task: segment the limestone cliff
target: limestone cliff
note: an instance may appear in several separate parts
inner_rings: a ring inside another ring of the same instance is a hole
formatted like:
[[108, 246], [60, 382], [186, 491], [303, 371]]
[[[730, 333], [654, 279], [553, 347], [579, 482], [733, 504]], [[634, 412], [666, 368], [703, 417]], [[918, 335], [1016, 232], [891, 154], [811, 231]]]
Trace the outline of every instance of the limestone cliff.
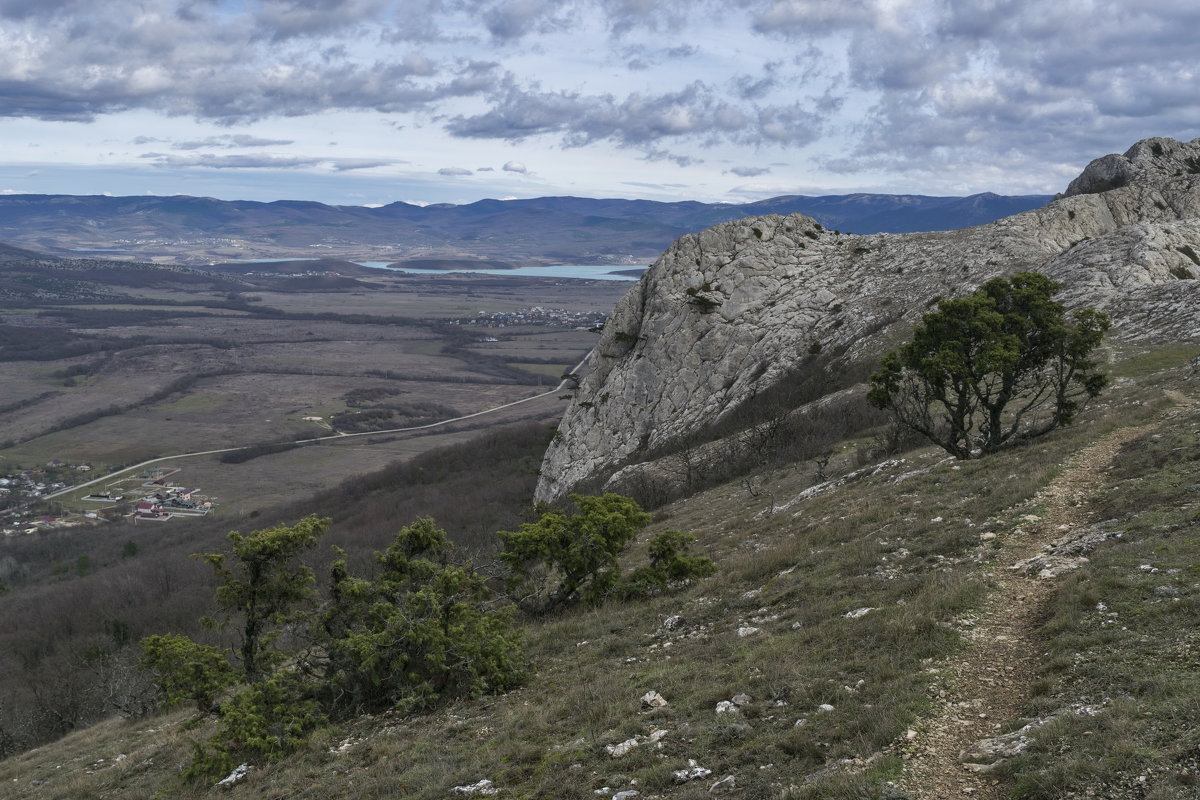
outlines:
[[647, 453], [706, 427], [749, 398], [774, 384], [810, 351], [845, 350], [847, 359], [876, 354], [899, 341], [935, 297], [966, 294], [991, 277], [1023, 270], [1040, 270], [1064, 285], [1064, 302], [1101, 308], [1113, 315], [1115, 337], [1200, 340], [1200, 255], [1200, 138], [1186, 143], [1160, 137], [1139, 142], [1122, 155], [1109, 155], [1093, 161], [1059, 198], [1044, 207], [972, 229], [922, 234], [853, 236], [825, 230], [811, 218], [799, 215], [753, 217], [720, 225], [675, 241], [616, 307], [588, 361], [586, 373], [546, 455], [537, 494], [538, 500], [556, 500], [582, 481], [601, 477]]

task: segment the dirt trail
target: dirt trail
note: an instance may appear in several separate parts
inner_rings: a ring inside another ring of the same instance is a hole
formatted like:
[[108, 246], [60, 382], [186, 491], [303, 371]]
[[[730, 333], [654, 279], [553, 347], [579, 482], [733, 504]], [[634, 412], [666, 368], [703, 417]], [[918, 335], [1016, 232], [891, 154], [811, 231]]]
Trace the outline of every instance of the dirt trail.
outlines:
[[[1010, 564], [1039, 554], [1046, 545], [1069, 529], [1084, 525], [1088, 496], [1101, 487], [1097, 478], [1110, 465], [1120, 446], [1158, 427], [1183, 409], [1176, 405], [1166, 416], [1146, 425], [1116, 430], [1078, 453], [1055, 480], [1038, 494], [1031, 505], [1043, 507], [1040, 519], [1030, 519], [1006, 538], [989, 575], [995, 584], [980, 613], [963, 654], [943, 668], [950, 694], [916, 729], [917, 737], [905, 747], [909, 755], [902, 778], [903, 788], [921, 800], [941, 800], [966, 797], [999, 800], [1005, 796], [997, 778], [967, 770], [960, 761], [960, 753], [980, 740], [998, 735], [1002, 724], [1018, 718], [1029, 696], [1030, 685], [1040, 666], [1037, 626], [1054, 591], [1055, 581], [1033, 578], [1008, 569]], [[1186, 402], [1180, 395], [1171, 399]]]

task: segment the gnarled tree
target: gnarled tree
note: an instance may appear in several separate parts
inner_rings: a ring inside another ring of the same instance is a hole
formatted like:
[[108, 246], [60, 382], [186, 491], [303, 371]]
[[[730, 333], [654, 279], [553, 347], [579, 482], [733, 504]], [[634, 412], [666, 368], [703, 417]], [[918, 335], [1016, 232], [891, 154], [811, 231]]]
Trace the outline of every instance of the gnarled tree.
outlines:
[[1022, 272], [1007, 278], [994, 278], [967, 297], [939, 301], [937, 310], [925, 315], [908, 343], [884, 356], [880, 370], [872, 375], [867, 399], [872, 405], [891, 412], [898, 423], [920, 433], [957, 458], [965, 459], [988, 454], [1070, 423], [1086, 401], [1097, 396], [1108, 382], [1091, 355], [1110, 325], [1104, 313], [1085, 308], [1067, 316], [1064, 306], [1052, 299], [1060, 285], [1038, 272]]

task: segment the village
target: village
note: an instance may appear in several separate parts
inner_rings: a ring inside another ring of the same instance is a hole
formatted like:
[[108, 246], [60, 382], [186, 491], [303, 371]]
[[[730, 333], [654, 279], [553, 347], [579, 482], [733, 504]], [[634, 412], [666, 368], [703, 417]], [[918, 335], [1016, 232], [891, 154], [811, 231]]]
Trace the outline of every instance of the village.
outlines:
[[562, 309], [535, 306], [514, 311], [500, 311], [496, 312], [480, 311], [473, 317], [448, 320], [453, 324], [468, 325], [479, 327], [507, 327], [517, 325], [559, 327], [573, 327], [583, 329], [590, 329], [603, 326], [608, 313], [592, 311], [570, 311]]
[[106, 484], [103, 489], [80, 495], [69, 492], [70, 486], [93, 469], [91, 464], [74, 465], [53, 459], [42, 467], [15, 471], [0, 478], [0, 534], [7, 536], [27, 535], [50, 530], [102, 524], [121, 518], [160, 522], [179, 517], [200, 517], [211, 513], [215, 506], [215, 498], [200, 493], [199, 489], [177, 484], [171, 480], [180, 469], [150, 468]]

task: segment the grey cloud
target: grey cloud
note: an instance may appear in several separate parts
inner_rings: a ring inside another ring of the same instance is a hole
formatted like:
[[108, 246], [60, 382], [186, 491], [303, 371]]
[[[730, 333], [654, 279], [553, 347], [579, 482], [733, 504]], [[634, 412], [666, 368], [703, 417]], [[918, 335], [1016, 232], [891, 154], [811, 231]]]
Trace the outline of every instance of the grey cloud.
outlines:
[[749, 167], [737, 166], [729, 169], [728, 172], [740, 177], [755, 177], [770, 173], [771, 169], [762, 167]]
[[528, 173], [528, 169], [524, 163], [519, 161], [511, 160], [503, 164], [502, 168], [504, 171], [522, 174]]
[[777, 85], [777, 80], [774, 75], [768, 74], [762, 76], [740, 75], [732, 79], [737, 95], [746, 100], [758, 99], [764, 96]]
[[677, 32], [686, 26], [689, 15], [706, 12], [705, 4], [692, 0], [593, 0], [605, 17], [612, 36], [620, 37], [639, 29], [650, 31], [672, 30]]
[[16, 20], [22, 20], [34, 17], [52, 17], [85, 5], [81, 0], [0, 0], [0, 17]]
[[691, 57], [699, 53], [699, 49], [696, 45], [684, 44], [668, 49], [666, 52], [667, 57], [673, 59], [682, 59]]
[[[429, 115], [400, 121], [410, 130], [432, 118], [455, 136], [514, 140], [545, 135], [569, 147], [608, 142], [680, 164], [692, 159], [679, 145], [803, 146], [832, 129], [830, 119], [852, 107], [867, 109], [836, 129], [845, 142], [836, 164], [845, 169], [889, 168], [919, 172], [936, 163], [948, 168], [1039, 150], [1047, 163], [1075, 158], [1080, 151], [1121, 150], [1132, 140], [1155, 133], [1191, 138], [1200, 126], [1200, 72], [1194, 67], [1200, 5], [1186, 0], [1062, 0], [1051, 5], [1040, 0], [468, 0], [248, 0], [232, 15], [228, 3], [198, 0], [0, 0], [0, 115], [86, 122], [101, 114], [136, 109], [208, 119], [229, 126], [274, 116], [303, 116], [344, 109]], [[744, 48], [746, 35], [757, 34], [762, 53], [786, 49], [786, 65], [743, 73], [714, 84], [685, 83], [667, 69], [636, 76], [639, 86], [607, 95], [604, 89], [542, 90], [529, 75], [510, 76], [499, 61], [514, 53], [513, 41], [535, 48], [546, 30], [608, 30], [613, 64], [651, 70], [699, 52], [688, 31], [715, 23], [730, 26], [730, 42]], [[271, 146], [230, 140], [226, 144], [178, 143], [176, 150]], [[474, 61], [432, 56], [473, 47]], [[450, 98], [471, 98], [469, 103], [445, 105]]]
[[[140, 108], [232, 124], [272, 116], [298, 116], [343, 109], [407, 112], [425, 109], [446, 98], [468, 96], [494, 90], [498, 78], [497, 65], [486, 61], [436, 62], [416, 51], [395, 60], [361, 63], [350, 40], [322, 39], [319, 48], [289, 41], [298, 35], [348, 36], [353, 26], [369, 21], [378, 29], [384, 8], [396, 0], [273, 0], [258, 5], [258, 15], [220, 15], [214, 3], [192, 2], [186, 14], [175, 13], [178, 0], [108, 0], [101, 15], [93, 3], [71, 8], [72, 16], [33, 11], [0, 29], [0, 116], [24, 116], [50, 120], [88, 121], [100, 114]], [[0, 12], [20, 16], [24, 7], [9, 0]], [[264, 34], [267, 23], [290, 26], [278, 36]], [[24, 43], [18, 48], [1, 46], [16, 41]]]
[[439, 175], [448, 176], [463, 176], [472, 174], [472, 170], [459, 167], [444, 167], [437, 171]]
[[260, 0], [255, 16], [256, 22], [265, 35], [277, 40], [300, 36], [325, 34], [375, 19], [389, 4], [387, 0]]
[[651, 162], [662, 161], [670, 161], [683, 168], [704, 163], [703, 159], [696, 158], [691, 156], [670, 152], [664, 149], [655, 147], [650, 147], [645, 149], [643, 156], [643, 160]]
[[156, 166], [173, 167], [202, 167], [216, 169], [291, 169], [319, 165], [328, 159], [306, 157], [260, 156], [239, 154], [219, 156], [211, 154], [204, 154], [193, 156], [183, 156], [158, 153], [144, 153], [140, 158], [153, 160]]
[[516, 140], [529, 136], [558, 132], [564, 129], [570, 121], [584, 113], [586, 103], [577, 95], [563, 92], [557, 93], [524, 92], [511, 88], [497, 101], [493, 101], [493, 107], [487, 112], [469, 117], [459, 116], [452, 118], [447, 125], [447, 130], [453, 135], [465, 138], [498, 138]]
[[[988, 175], [997, 186], [1006, 184], [1010, 174], [1042, 174], [1053, 182], [1063, 166], [1089, 154], [1123, 150], [1130, 142], [1153, 134], [1191, 138], [1200, 124], [1200, 72], [1196, 71], [1194, 32], [1200, 25], [1200, 7], [1192, 3], [1146, 0], [1135, 5], [1121, 0], [1093, 0], [1085, 13], [1076, 1], [1047, 4], [1030, 0], [960, 0], [945, 4], [917, 1], [902, 26], [862, 22], [849, 30], [848, 73], [855, 87], [877, 94], [873, 105], [856, 126], [843, 154], [823, 166], [844, 171], [889, 170], [920, 176], [932, 185], [951, 181], [950, 175]], [[816, 101], [816, 113], [834, 113], [845, 103], [845, 94], [827, 95]]]
[[245, 154], [218, 155], [212, 154], [182, 155], [147, 152], [139, 157], [151, 161], [157, 166], [176, 168], [198, 167], [214, 169], [294, 169], [326, 165], [339, 172], [387, 166], [405, 162], [395, 160], [365, 159], [331, 159], [319, 157], [255, 155]]
[[540, 28], [545, 23], [554, 24], [549, 18], [551, 13], [555, 8], [555, 4], [541, 0], [509, 0], [494, 5], [483, 13], [482, 18], [488, 30], [495, 39], [505, 40], [518, 39]]
[[797, 146], [808, 144], [816, 140], [821, 132], [822, 118], [798, 103], [785, 107], [769, 107], [758, 110], [758, 138], [776, 143]]
[[280, 146], [293, 144], [295, 140], [271, 139], [262, 138], [243, 134], [209, 136], [202, 140], [193, 140], [176, 142], [172, 145], [172, 149], [181, 150], [192, 150], [210, 148], [229, 149], [239, 147], [257, 147]]
[[106, 110], [85, 93], [77, 93], [56, 88], [47, 81], [6, 80], [0, 75], [0, 116], [29, 117], [52, 121], [91, 122], [97, 113]]
[[388, 166], [406, 162], [395, 160], [350, 159], [337, 159], [330, 162], [334, 170], [339, 172]]
[[495, 171], [494, 168], [489, 166], [490, 167], [484, 167], [476, 168], [475, 172], [491, 172]]
[[664, 50], [639, 44], [625, 46], [619, 49], [620, 57], [626, 60], [626, 68], [632, 71], [647, 71], [657, 66], [663, 61], [674, 61], [688, 58], [697, 54], [700, 50], [696, 45], [686, 44]]
[[405, 11], [390, 18], [382, 35], [385, 40], [393, 43], [400, 42], [434, 42], [443, 39], [438, 20], [443, 17], [445, 4], [440, 0], [405, 0]]
[[768, 3], [755, 2], [743, 3], [753, 9], [753, 29], [761, 34], [807, 38], [871, 23], [878, 11], [874, 0], [775, 0]]
[[915, 30], [910, 28], [900, 31], [891, 30], [882, 33], [863, 32], [854, 37], [850, 50], [852, 78], [859, 86], [889, 90], [919, 89], [967, 68], [967, 59], [965, 53], [931, 36], [926, 36]]
[[572, 93], [530, 91], [511, 86], [488, 112], [469, 117], [458, 116], [448, 121], [446, 130], [458, 137], [518, 140], [534, 135], [558, 134], [566, 146], [577, 147], [600, 141], [611, 141], [621, 146], [647, 148], [665, 139], [694, 140], [710, 145], [725, 141], [754, 145], [762, 143], [805, 144], [817, 137], [821, 122], [816, 114], [797, 105], [742, 108], [721, 100], [711, 88], [697, 81], [679, 91], [655, 95], [632, 94], [620, 100], [610, 95], [586, 96]]

